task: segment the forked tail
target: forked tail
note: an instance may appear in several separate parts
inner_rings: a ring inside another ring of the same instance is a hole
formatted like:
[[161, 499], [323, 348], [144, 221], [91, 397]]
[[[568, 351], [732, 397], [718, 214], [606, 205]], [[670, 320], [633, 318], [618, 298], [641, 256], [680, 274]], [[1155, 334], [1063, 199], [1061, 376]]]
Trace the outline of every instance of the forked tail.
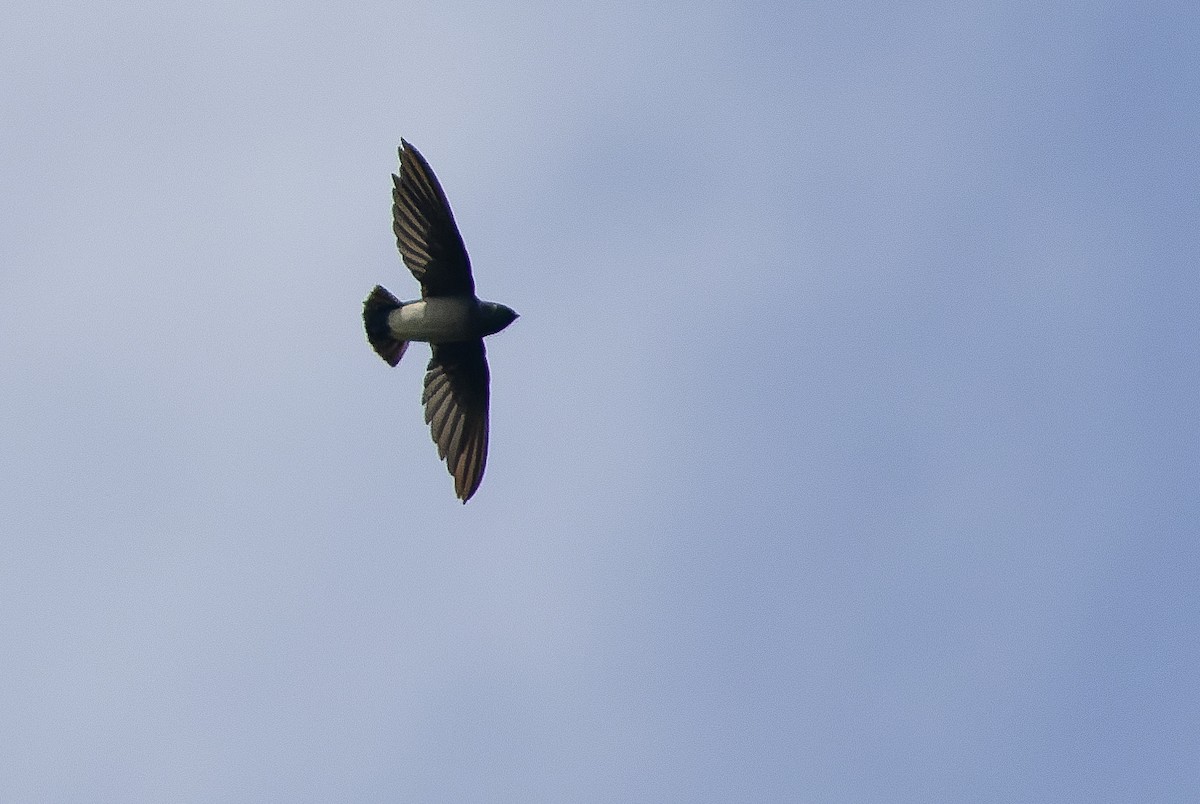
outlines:
[[402, 306], [401, 302], [381, 286], [376, 286], [364, 302], [363, 309], [363, 316], [367, 337], [374, 350], [391, 366], [396, 366], [407, 348], [408, 342], [394, 338], [388, 322], [389, 314], [394, 310]]

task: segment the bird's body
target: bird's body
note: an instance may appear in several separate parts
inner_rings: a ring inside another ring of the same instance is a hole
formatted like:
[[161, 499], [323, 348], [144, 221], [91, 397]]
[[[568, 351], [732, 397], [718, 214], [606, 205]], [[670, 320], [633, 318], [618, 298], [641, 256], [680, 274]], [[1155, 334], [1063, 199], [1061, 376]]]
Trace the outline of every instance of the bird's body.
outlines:
[[387, 321], [393, 338], [404, 341], [417, 341], [435, 343], [463, 341], [471, 340], [495, 333], [512, 321], [504, 319], [501, 306], [488, 302], [481, 302], [473, 297], [456, 296], [452, 297], [435, 297], [407, 302], [389, 313]]
[[422, 287], [422, 299], [404, 303], [378, 285], [364, 302], [363, 317], [368, 339], [375, 351], [392, 366], [397, 365], [411, 341], [430, 342], [433, 354], [426, 371], [422, 400], [434, 440], [455, 481], [456, 495], [465, 503], [477, 490], [485, 469], [488, 445], [490, 377], [482, 338], [504, 329], [518, 317], [508, 306], [477, 299], [468, 257], [444, 194], [426, 160], [404, 140], [400, 150], [401, 173], [393, 176], [393, 227], [403, 260]]

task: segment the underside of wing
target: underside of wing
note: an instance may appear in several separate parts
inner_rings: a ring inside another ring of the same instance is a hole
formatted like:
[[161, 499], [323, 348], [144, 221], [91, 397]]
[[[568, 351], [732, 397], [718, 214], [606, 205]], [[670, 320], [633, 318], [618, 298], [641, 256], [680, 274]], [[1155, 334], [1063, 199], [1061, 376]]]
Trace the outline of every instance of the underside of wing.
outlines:
[[474, 295], [474, 286], [468, 256], [447, 199], [430, 166], [416, 149], [402, 139], [399, 175], [393, 175], [393, 225], [398, 247], [406, 265], [421, 284], [423, 297], [434, 296]]
[[483, 340], [432, 345], [433, 355], [426, 371], [422, 401], [425, 407], [425, 418], [439, 453], [454, 478], [456, 495], [465, 503], [479, 487], [486, 463], [488, 443], [489, 374]]

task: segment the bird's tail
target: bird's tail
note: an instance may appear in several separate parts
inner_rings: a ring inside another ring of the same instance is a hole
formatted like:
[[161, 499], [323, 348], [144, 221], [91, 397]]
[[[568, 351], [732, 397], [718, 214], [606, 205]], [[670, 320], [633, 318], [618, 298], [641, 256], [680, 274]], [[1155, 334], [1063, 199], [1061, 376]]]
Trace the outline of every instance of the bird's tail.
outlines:
[[409, 343], [393, 337], [388, 321], [389, 314], [403, 304], [382, 286], [376, 286], [364, 302], [363, 309], [363, 318], [367, 336], [371, 345], [380, 357], [393, 367], [397, 365]]

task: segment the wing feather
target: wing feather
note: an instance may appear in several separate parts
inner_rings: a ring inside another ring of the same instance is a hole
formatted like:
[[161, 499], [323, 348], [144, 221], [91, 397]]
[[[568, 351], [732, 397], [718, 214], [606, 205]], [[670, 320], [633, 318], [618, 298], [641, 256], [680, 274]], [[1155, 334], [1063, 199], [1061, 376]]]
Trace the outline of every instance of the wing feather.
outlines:
[[431, 436], [455, 481], [456, 494], [465, 503], [479, 487], [485, 469], [488, 444], [489, 373], [484, 345], [482, 339], [476, 341], [432, 344], [433, 354], [425, 375], [422, 401], [425, 406], [425, 418], [431, 429]]
[[393, 227], [399, 250], [406, 265], [421, 284], [423, 297], [438, 296], [474, 295], [475, 290], [468, 256], [448, 201], [430, 166], [414, 147], [402, 140], [400, 151], [400, 174], [393, 174]]

